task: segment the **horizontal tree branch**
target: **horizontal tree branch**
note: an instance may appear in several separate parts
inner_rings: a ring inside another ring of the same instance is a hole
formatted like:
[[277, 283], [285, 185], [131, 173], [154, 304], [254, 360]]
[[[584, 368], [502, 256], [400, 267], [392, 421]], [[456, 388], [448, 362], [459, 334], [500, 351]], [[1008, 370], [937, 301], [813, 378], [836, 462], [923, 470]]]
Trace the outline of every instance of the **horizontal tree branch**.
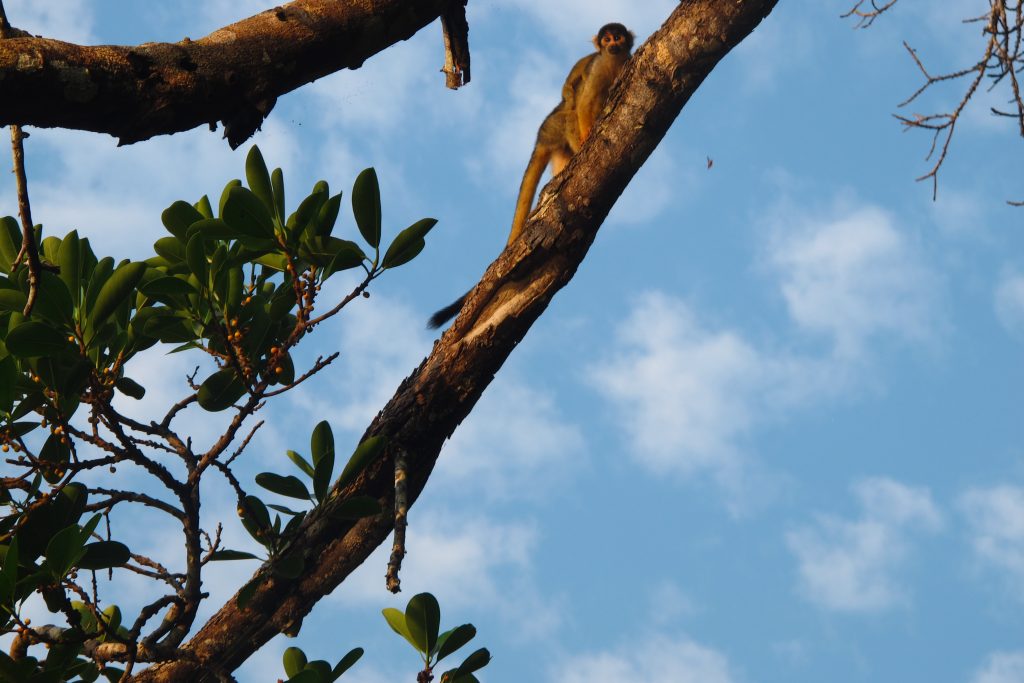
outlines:
[[[547, 305], [553, 295], [571, 279], [611, 207], [663, 136], [693, 93], [718, 62], [759, 24], [778, 0], [749, 0], [724, 3], [719, 0], [683, 0], [665, 23], [638, 51], [627, 65], [610, 100], [608, 112], [570, 165], [544, 189], [539, 208], [527, 223], [524, 236], [505, 249], [467, 299], [465, 309], [417, 369], [403, 381], [392, 398], [364, 434], [386, 436], [388, 445], [383, 456], [303, 523], [300, 537], [288, 551], [302, 555], [306, 568], [296, 580], [273, 576], [260, 569], [268, 577], [244, 610], [231, 598], [185, 646], [185, 656], [179, 661], [156, 664], [136, 677], [138, 681], [215, 681], [217, 666], [231, 672], [279, 631], [293, 631], [318, 600], [333, 590], [385, 540], [393, 528], [394, 456], [403, 450], [407, 456], [407, 489], [410, 505], [422, 490], [444, 442], [469, 413], [492, 378]], [[353, 522], [331, 518], [340, 501], [355, 494], [376, 497], [387, 513]]]
[[[42, 37], [15, 37], [0, 42], [0, 125], [13, 124], [76, 129], [111, 134], [124, 145], [221, 121], [229, 144], [235, 148], [255, 133], [280, 96], [343, 68], [357, 69], [367, 58], [412, 35], [435, 20], [452, 4], [452, 0], [295, 0], [220, 29], [203, 38], [172, 43], [147, 43], [135, 46], [83, 46]], [[438, 37], [438, 68], [443, 62], [443, 43]]]

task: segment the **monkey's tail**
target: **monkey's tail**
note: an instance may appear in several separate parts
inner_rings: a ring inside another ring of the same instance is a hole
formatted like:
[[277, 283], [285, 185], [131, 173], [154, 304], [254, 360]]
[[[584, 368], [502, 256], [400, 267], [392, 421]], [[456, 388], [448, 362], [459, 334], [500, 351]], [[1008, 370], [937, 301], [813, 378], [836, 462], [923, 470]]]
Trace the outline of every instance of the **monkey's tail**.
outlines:
[[531, 157], [523, 177], [519, 193], [508, 243], [509, 245], [517, 238], [521, 231], [532, 206], [534, 195], [544, 170], [550, 159], [550, 152], [542, 149], [539, 142]]
[[428, 321], [427, 326], [430, 329], [436, 329], [454, 317], [461, 309], [468, 295], [468, 292], [451, 304], [439, 310], [432, 315]]

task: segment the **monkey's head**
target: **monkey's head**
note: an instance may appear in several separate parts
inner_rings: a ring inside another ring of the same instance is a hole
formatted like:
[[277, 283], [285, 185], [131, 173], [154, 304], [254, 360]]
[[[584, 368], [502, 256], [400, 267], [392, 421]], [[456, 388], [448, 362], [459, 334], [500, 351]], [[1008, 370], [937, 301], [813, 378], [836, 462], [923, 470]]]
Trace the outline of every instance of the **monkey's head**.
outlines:
[[601, 27], [597, 34], [593, 39], [593, 43], [599, 52], [607, 52], [614, 54], [629, 53], [633, 47], [634, 41], [634, 35], [623, 25], [619, 23], [610, 23]]

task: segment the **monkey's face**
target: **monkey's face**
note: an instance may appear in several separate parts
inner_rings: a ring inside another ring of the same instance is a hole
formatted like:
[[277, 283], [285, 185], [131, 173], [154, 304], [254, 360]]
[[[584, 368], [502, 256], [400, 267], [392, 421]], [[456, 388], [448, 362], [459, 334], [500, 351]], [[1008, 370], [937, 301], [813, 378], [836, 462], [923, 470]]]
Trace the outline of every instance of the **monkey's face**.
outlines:
[[599, 51], [614, 54], [627, 53], [632, 49], [633, 43], [633, 34], [621, 24], [613, 23], [602, 27], [595, 38], [595, 45]]

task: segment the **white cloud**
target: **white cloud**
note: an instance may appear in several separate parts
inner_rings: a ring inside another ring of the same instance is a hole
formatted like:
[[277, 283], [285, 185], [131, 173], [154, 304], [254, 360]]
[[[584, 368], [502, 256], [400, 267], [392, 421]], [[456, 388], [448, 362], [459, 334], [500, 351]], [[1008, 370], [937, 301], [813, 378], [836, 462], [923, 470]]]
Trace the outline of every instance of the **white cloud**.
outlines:
[[760, 381], [762, 363], [757, 351], [738, 335], [729, 331], [710, 331], [701, 327], [692, 311], [682, 302], [660, 293], [647, 293], [616, 332], [616, 349], [611, 357], [589, 367], [590, 381], [615, 405], [633, 444], [634, 456], [658, 473], [675, 472], [688, 475], [700, 470], [725, 471], [735, 466], [738, 453], [733, 440], [748, 429], [753, 419], [748, 397]]
[[991, 205], [991, 199], [986, 200], [974, 192], [952, 187], [942, 187], [934, 201], [927, 204], [928, 219], [938, 227], [944, 236], [954, 238], [969, 238], [985, 240], [988, 236], [987, 211]]
[[[317, 351], [325, 355], [336, 350], [341, 351], [341, 357], [314, 379], [314, 388], [288, 394], [292, 404], [305, 413], [330, 421], [334, 426], [361, 433], [391, 396], [402, 379], [412, 371], [430, 348], [430, 341], [423, 329], [423, 315], [385, 295], [375, 292], [370, 300], [355, 299], [335, 317], [320, 326], [316, 333], [321, 342]], [[352, 282], [340, 277], [321, 293], [323, 302], [340, 300]], [[336, 340], [326, 346], [322, 344], [327, 340]]]
[[748, 91], [755, 92], [775, 88], [783, 74], [794, 68], [805, 69], [814, 62], [814, 55], [818, 48], [816, 36], [821, 32], [806, 19], [790, 16], [786, 21], [767, 19], [734, 49], [734, 58], [739, 62], [744, 86]]
[[657, 217], [673, 202], [679, 203], [697, 195], [704, 179], [697, 171], [698, 166], [681, 167], [670, 153], [656, 149], [616, 202], [605, 225], [624, 224], [630, 226], [651, 226]]
[[13, 26], [44, 37], [78, 43], [88, 43], [95, 42], [95, 36], [93, 31], [94, 15], [87, 0], [49, 0], [43, 3], [36, 0], [6, 0], [6, 15]]
[[204, 2], [196, 3], [195, 7], [189, 9], [198, 16], [198, 22], [211, 31], [226, 25], [237, 22], [266, 10], [273, 8], [275, 3], [265, 0], [205, 0]]
[[[494, 93], [498, 96], [515, 95], [503, 107], [487, 113], [495, 125], [486, 131], [488, 138], [485, 144], [485, 158], [471, 162], [472, 169], [501, 174], [502, 186], [510, 188], [510, 196], [519, 187], [512, 179], [522, 173], [525, 168], [539, 128], [544, 118], [559, 101], [561, 87], [569, 68], [548, 54], [531, 50], [520, 52], [515, 59], [516, 70], [508, 75], [508, 93]], [[493, 182], [494, 178], [487, 178], [487, 182]]]
[[[378, 134], [397, 127], [401, 122], [414, 120], [423, 115], [421, 103], [443, 94], [442, 79], [437, 70], [423, 67], [436, 61], [441, 65], [435, 42], [415, 38], [397, 44], [367, 60], [361, 67], [355, 70], [346, 70], [319, 80], [305, 88], [305, 93], [313, 99], [315, 111], [323, 128], [339, 127], [346, 130], [356, 128]], [[422, 65], [415, 68], [409, 65]]]
[[727, 658], [715, 649], [700, 644], [684, 636], [674, 637], [655, 635], [644, 639], [641, 644], [611, 652], [598, 652], [578, 654], [567, 658], [557, 664], [548, 677], [549, 681], [561, 683], [619, 683], [623, 681], [639, 683], [730, 683], [735, 680], [734, 673]]
[[578, 427], [563, 420], [551, 395], [537, 390], [504, 373], [497, 377], [442, 452], [430, 484], [446, 492], [470, 491], [472, 496], [494, 499], [532, 498], [548, 492], [587, 461], [584, 439]]
[[1000, 322], [1008, 332], [1019, 337], [1024, 337], [1024, 274], [1011, 272], [1003, 275], [997, 285], [994, 294], [994, 303], [995, 311]]
[[967, 519], [972, 535], [971, 541], [976, 559], [984, 566], [1004, 575], [1019, 597], [1024, 600], [1024, 550], [1024, 488], [1007, 485], [1001, 485], [988, 488], [975, 488], [967, 490], [960, 498], [960, 506]]
[[593, 49], [589, 41], [601, 26], [610, 22], [622, 22], [637, 35], [638, 42], [644, 40], [646, 36], [658, 28], [670, 14], [678, 3], [667, 0], [653, 0], [643, 3], [636, 3], [629, 0], [568, 0], [554, 4], [543, 0], [514, 0], [506, 4], [532, 16], [539, 27], [555, 40], [578, 50], [580, 57]]
[[648, 610], [651, 622], [660, 626], [665, 626], [680, 619], [694, 614], [699, 611], [693, 599], [674, 582], [668, 579], [655, 582], [650, 591], [650, 604]]
[[989, 655], [983, 667], [976, 671], [970, 683], [1019, 683], [1024, 680], [1024, 650], [1008, 652], [996, 652]]
[[813, 360], [775, 356], [761, 352], [735, 331], [709, 329], [703, 325], [685, 302], [653, 291], [640, 297], [633, 311], [617, 329], [612, 351], [587, 369], [587, 379], [612, 405], [615, 417], [627, 435], [631, 456], [656, 473], [687, 477], [707, 473], [732, 493], [731, 506], [743, 506], [755, 489], [766, 490], [763, 479], [753, 488], [748, 480], [750, 464], [743, 454], [741, 442], [755, 426], [777, 419], [781, 413], [812, 398], [826, 396], [843, 383], [831, 365]]
[[911, 532], [934, 533], [941, 527], [941, 517], [927, 489], [909, 487], [887, 478], [869, 478], [857, 483], [851, 488], [862, 509], [860, 518], [849, 520], [831, 515], [819, 515], [813, 524], [800, 527], [786, 534], [786, 543], [798, 561], [800, 591], [806, 598], [824, 608], [844, 612], [879, 612], [906, 601], [909, 595], [894, 575], [905, 561], [909, 548], [908, 537]]
[[[441, 511], [418, 505], [410, 511], [407, 550], [401, 573], [402, 595], [407, 596], [427, 590], [437, 596], [443, 611], [484, 612], [515, 624], [517, 633], [524, 639], [533, 639], [550, 634], [561, 623], [559, 598], [541, 595], [532, 575], [538, 532], [532, 523], [514, 521], [498, 522], [477, 514], [469, 515]], [[396, 597], [387, 592], [384, 585], [384, 575], [391, 549], [390, 541], [383, 544], [344, 582], [331, 599], [342, 604], [370, 604], [375, 606], [385, 603], [404, 609], [407, 598]]]
[[772, 220], [772, 237], [767, 250], [767, 260], [781, 280], [781, 289], [791, 317], [802, 328], [831, 337], [838, 356], [853, 358], [862, 355], [868, 343], [877, 338], [894, 338], [909, 342], [928, 344], [936, 330], [935, 292], [938, 280], [925, 265], [913, 243], [897, 226], [889, 213], [876, 206], [852, 206], [840, 201], [829, 213], [820, 216], [808, 214], [798, 209], [782, 208]]
[[[37, 167], [43, 167], [32, 185], [33, 219], [44, 224], [47, 234], [63, 235], [73, 229], [88, 237], [96, 254], [139, 259], [152, 254], [151, 244], [166, 233], [160, 221], [160, 213], [175, 200], [182, 199], [193, 202], [206, 193], [215, 206], [227, 180], [244, 177], [244, 161], [249, 145], [233, 152], [217, 134], [201, 129], [121, 147], [111, 137], [78, 131], [60, 130], [34, 131], [27, 150], [29, 174]], [[271, 119], [255, 139], [269, 165], [284, 167], [286, 180], [294, 175], [288, 172], [296, 164], [292, 132]]]

